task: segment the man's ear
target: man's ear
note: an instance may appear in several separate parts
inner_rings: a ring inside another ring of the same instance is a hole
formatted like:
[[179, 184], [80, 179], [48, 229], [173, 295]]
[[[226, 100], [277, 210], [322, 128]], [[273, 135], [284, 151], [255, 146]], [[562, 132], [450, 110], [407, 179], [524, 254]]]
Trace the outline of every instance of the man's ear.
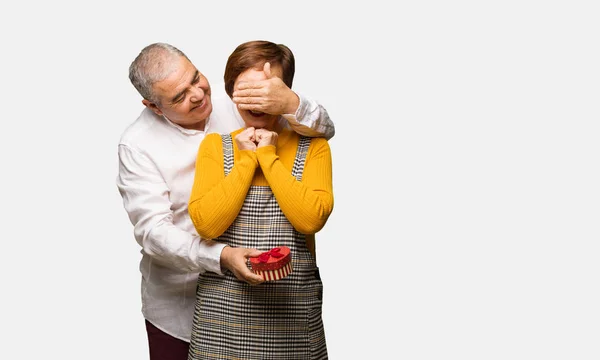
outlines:
[[162, 117], [163, 113], [158, 107], [156, 104], [149, 101], [145, 99], [142, 100], [143, 105], [150, 109], [151, 110], [158, 115]]

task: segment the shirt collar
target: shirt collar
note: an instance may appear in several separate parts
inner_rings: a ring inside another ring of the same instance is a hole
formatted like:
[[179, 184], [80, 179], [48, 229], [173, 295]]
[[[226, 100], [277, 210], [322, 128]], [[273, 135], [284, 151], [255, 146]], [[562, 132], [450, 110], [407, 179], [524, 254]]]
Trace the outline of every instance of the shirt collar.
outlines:
[[162, 115], [162, 117], [166, 122], [169, 125], [175, 128], [183, 133], [187, 135], [195, 135], [199, 133], [207, 133], [207, 131], [210, 125], [210, 119], [211, 117], [209, 116], [206, 121], [204, 130], [188, 129], [181, 126], [169, 120], [166, 116]]

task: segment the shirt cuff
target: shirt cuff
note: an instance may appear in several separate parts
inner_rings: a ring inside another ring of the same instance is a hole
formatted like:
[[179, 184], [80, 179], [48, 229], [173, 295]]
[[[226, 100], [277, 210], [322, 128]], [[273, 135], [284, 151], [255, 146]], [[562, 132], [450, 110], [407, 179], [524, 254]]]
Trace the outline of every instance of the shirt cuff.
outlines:
[[216, 241], [209, 239], [201, 239], [201, 245], [199, 250], [202, 254], [201, 258], [203, 258], [204, 266], [205, 270], [221, 275], [223, 275], [220, 262], [221, 253], [223, 249], [227, 245], [221, 242]]
[[294, 114], [282, 114], [281, 116], [283, 117], [292, 124], [298, 124], [298, 120], [296, 119], [302, 119], [305, 115], [308, 107], [308, 100], [302, 95], [296, 92], [297, 97], [298, 96], [299, 100], [299, 104], [298, 108]]

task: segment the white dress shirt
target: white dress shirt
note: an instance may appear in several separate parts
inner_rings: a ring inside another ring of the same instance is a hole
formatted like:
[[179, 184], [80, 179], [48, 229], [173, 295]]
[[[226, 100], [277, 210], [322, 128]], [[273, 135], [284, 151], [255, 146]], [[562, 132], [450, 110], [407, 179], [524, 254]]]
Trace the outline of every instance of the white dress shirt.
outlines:
[[[135, 239], [141, 247], [140, 269], [142, 277], [141, 287], [142, 313], [145, 318], [158, 328], [174, 337], [189, 342], [194, 311], [196, 283], [200, 272], [209, 271], [221, 274], [220, 263], [220, 254], [225, 245], [208, 239], [200, 239], [188, 214], [188, 203], [195, 173], [195, 162], [200, 143], [207, 133], [229, 133], [245, 125], [235, 106], [226, 95], [212, 99], [213, 109], [204, 131], [185, 129], [145, 108], [137, 119], [123, 133], [118, 146], [119, 171], [117, 178], [117, 185], [123, 200], [124, 207], [132, 224]], [[334, 126], [325, 109], [314, 101], [300, 95], [300, 105], [295, 115], [282, 115], [280, 120], [301, 134], [312, 136], [322, 134], [328, 139], [334, 136]]]

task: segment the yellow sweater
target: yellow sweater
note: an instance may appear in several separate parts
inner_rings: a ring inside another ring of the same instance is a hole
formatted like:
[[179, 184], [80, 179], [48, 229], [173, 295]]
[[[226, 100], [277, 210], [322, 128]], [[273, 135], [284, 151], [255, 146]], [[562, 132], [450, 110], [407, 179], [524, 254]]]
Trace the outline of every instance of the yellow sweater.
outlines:
[[232, 133], [234, 152], [234, 167], [226, 178], [224, 172], [222, 142], [219, 134], [208, 134], [201, 144], [197, 158], [194, 182], [189, 203], [188, 211], [198, 233], [204, 238], [215, 238], [223, 234], [236, 218], [244, 202], [248, 190], [251, 185], [266, 186], [270, 187], [281, 209], [294, 228], [299, 232], [307, 235], [307, 246], [314, 255], [314, 234], [324, 226], [333, 208], [332, 169], [331, 154], [328, 142], [323, 138], [313, 138], [307, 154], [302, 179], [299, 183], [291, 174], [300, 136], [294, 132], [285, 128], [279, 133], [277, 146], [267, 146], [259, 148], [255, 151], [245, 150], [239, 151], [234, 137], [244, 129], [240, 129]]

